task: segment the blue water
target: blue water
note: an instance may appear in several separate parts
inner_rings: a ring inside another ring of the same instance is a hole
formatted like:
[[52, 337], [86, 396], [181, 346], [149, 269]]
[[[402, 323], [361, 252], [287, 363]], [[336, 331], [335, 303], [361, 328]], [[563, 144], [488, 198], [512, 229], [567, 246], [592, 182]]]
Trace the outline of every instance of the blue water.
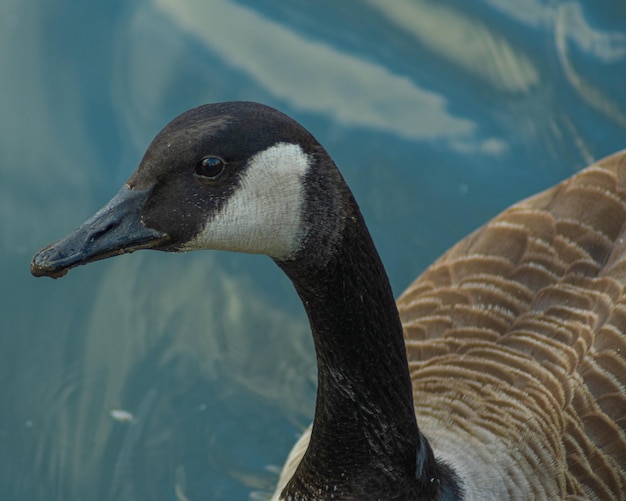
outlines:
[[201, 103], [237, 99], [256, 100], [278, 107], [304, 124], [327, 147], [355, 192], [398, 294], [447, 247], [513, 202], [554, 184], [594, 160], [626, 147], [626, 4], [623, 0], [579, 1], [502, 0], [450, 1], [417, 0], [307, 1], [147, 0], [96, 2], [73, 0], [1, 0], [0, 7], [0, 243], [2, 279], [0, 297], [0, 500], [207, 500], [261, 499], [272, 490], [280, 463], [314, 411], [315, 362], [304, 314], [290, 285], [268, 258], [214, 253], [177, 256], [143, 252], [79, 268], [60, 280], [32, 279], [27, 268], [33, 252], [71, 230], [100, 207], [131, 174], [153, 135], [178, 113]]

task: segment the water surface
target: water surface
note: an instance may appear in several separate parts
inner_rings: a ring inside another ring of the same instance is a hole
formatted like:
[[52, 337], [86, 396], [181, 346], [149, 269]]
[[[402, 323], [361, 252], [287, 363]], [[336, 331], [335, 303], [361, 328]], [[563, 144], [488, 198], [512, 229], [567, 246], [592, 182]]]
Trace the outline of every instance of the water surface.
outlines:
[[626, 3], [621, 0], [595, 2], [520, 0], [444, 1], [409, 0], [315, 1], [142, 0], [93, 3], [70, 0], [4, 0], [0, 5], [0, 246], [3, 279], [0, 293], [0, 500], [205, 500], [261, 499], [273, 489], [279, 465], [313, 413], [315, 386], [314, 355], [303, 311], [289, 283], [267, 257], [211, 253], [177, 256], [143, 252], [78, 268], [61, 280], [32, 279], [27, 268], [34, 251], [70, 231], [109, 199], [130, 175], [154, 134], [178, 113], [202, 103], [236, 99], [257, 100], [279, 108], [304, 124], [331, 153], [355, 192], [398, 294], [446, 248], [513, 202], [556, 183], [596, 159], [626, 147]]

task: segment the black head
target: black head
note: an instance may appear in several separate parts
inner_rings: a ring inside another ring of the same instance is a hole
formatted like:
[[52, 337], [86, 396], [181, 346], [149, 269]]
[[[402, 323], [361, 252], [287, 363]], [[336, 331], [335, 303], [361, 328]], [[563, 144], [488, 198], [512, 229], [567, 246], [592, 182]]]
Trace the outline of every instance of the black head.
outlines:
[[[136, 171], [125, 185], [108, 204], [71, 234], [41, 251], [32, 259], [31, 272], [37, 276], [61, 276], [74, 266], [145, 248], [170, 251], [183, 251], [199, 249], [219, 249], [266, 254], [277, 260], [291, 259], [296, 255], [311, 232], [307, 228], [316, 221], [340, 221], [334, 208], [328, 209], [336, 200], [326, 204], [313, 203], [313, 199], [335, 199], [336, 185], [343, 182], [332, 161], [313, 136], [295, 121], [273, 108], [250, 102], [229, 102], [205, 105], [188, 111], [173, 120], [153, 140]], [[317, 216], [310, 214], [314, 207], [319, 207]], [[334, 235], [334, 229], [321, 229]]]

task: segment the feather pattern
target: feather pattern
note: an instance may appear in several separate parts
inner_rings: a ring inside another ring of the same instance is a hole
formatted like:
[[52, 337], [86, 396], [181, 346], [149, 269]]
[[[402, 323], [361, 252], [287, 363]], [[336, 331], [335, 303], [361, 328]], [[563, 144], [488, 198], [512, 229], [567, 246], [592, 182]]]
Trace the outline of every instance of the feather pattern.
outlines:
[[[491, 475], [504, 484], [508, 498], [552, 499], [626, 499], [626, 242], [626, 151], [597, 163], [554, 187], [513, 206], [454, 246], [430, 267], [399, 297], [398, 306], [403, 325], [418, 421], [436, 453], [457, 465], [448, 447], [457, 442], [459, 451], [471, 445], [475, 479], [481, 478], [480, 469], [491, 464]], [[467, 485], [468, 494], [481, 487]]]

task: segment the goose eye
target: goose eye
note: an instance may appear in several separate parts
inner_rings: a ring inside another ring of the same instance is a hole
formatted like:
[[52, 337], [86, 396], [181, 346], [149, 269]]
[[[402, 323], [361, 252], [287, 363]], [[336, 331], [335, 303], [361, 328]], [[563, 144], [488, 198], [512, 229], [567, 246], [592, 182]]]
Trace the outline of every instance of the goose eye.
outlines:
[[195, 169], [195, 174], [204, 178], [210, 179], [214, 179], [220, 176], [225, 168], [225, 162], [220, 158], [211, 156], [203, 158], [197, 165]]

